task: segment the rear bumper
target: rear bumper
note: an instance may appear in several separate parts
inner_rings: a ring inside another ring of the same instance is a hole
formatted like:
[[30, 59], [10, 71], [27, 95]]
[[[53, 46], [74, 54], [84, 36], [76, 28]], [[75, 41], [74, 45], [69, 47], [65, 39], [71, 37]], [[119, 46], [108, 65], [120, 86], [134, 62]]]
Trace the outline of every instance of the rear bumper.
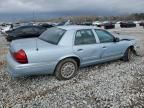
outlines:
[[25, 64], [20, 64], [16, 62], [13, 58], [10, 53], [7, 55], [7, 70], [9, 74], [13, 77], [20, 77], [27, 76], [36, 75], [51, 74], [53, 73], [56, 65], [56, 63], [50, 63], [52, 64], [45, 63], [41, 63]]

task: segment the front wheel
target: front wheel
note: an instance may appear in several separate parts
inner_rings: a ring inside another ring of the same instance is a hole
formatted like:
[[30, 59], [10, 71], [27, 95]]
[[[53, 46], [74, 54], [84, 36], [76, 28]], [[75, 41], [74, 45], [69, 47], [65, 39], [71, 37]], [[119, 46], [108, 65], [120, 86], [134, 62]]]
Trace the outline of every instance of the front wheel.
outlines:
[[71, 59], [64, 59], [66, 60], [62, 60], [57, 66], [55, 71], [55, 75], [58, 80], [67, 80], [72, 78], [76, 76], [78, 68], [77, 62], [75, 60]]
[[134, 53], [133, 55], [133, 52], [131, 48], [128, 48], [125, 53], [123, 57], [123, 61], [130, 61], [133, 57]]

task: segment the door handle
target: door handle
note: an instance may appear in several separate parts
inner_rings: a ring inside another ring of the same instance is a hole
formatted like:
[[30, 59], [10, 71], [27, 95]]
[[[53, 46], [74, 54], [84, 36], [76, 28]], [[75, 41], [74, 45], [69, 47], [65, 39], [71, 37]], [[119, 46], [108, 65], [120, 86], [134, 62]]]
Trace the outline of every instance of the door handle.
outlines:
[[83, 51], [83, 49], [79, 49], [76, 51]]
[[101, 47], [104, 48], [106, 48], [106, 46]]

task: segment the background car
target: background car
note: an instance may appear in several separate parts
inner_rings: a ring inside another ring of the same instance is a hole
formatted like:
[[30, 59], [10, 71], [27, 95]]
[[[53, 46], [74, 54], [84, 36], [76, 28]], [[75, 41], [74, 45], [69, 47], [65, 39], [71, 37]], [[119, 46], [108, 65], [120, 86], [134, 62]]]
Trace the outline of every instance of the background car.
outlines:
[[92, 26], [92, 22], [84, 22], [80, 25]]
[[56, 24], [54, 25], [58, 26], [62, 26], [71, 25], [72, 24], [71, 20], [66, 20], [68, 21], [63, 21]]
[[13, 77], [28, 76], [32, 75], [51, 74], [55, 74], [56, 78], [60, 80], [67, 80], [76, 76], [78, 71], [77, 71], [79, 67], [82, 67], [91, 65], [105, 62], [122, 58], [125, 61], [129, 61], [131, 58], [132, 53], [135, 52], [135, 44], [136, 46], [135, 40], [131, 39], [120, 39], [116, 37], [115, 38], [112, 34], [105, 30], [92, 26], [61, 26], [57, 27], [54, 27], [49, 29], [43, 33], [40, 37], [36, 38], [26, 39], [22, 39], [13, 41], [10, 45], [9, 54], [7, 55], [8, 71]]
[[45, 23], [43, 23], [41, 24], [38, 25], [42, 27], [49, 28], [54, 27], [54, 25]]
[[115, 24], [114, 24], [111, 22], [105, 22], [103, 23], [104, 29], [114, 29], [115, 28]]
[[47, 28], [39, 26], [22, 26], [17, 28], [6, 32], [7, 35], [6, 36], [7, 41], [10, 41], [18, 39], [27, 38], [37, 37], [41, 35], [41, 33], [43, 33]]
[[127, 28], [136, 27], [136, 24], [132, 22], [121, 22], [120, 25], [121, 28]]
[[6, 34], [6, 32], [12, 29], [13, 25], [11, 24], [2, 24], [0, 28], [2, 34]]
[[99, 21], [96, 21], [92, 23], [94, 26], [101, 27], [103, 26], [103, 23]]
[[144, 26], [144, 22], [140, 22], [139, 24], [140, 26]]

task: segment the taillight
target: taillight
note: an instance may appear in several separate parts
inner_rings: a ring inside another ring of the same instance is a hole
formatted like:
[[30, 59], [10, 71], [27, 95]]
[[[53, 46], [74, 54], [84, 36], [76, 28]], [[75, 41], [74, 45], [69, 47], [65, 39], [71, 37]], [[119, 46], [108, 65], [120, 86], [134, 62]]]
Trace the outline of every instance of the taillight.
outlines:
[[22, 49], [17, 52], [14, 52], [13, 55], [14, 59], [18, 62], [22, 64], [27, 64], [28, 62], [27, 56], [24, 50]]

